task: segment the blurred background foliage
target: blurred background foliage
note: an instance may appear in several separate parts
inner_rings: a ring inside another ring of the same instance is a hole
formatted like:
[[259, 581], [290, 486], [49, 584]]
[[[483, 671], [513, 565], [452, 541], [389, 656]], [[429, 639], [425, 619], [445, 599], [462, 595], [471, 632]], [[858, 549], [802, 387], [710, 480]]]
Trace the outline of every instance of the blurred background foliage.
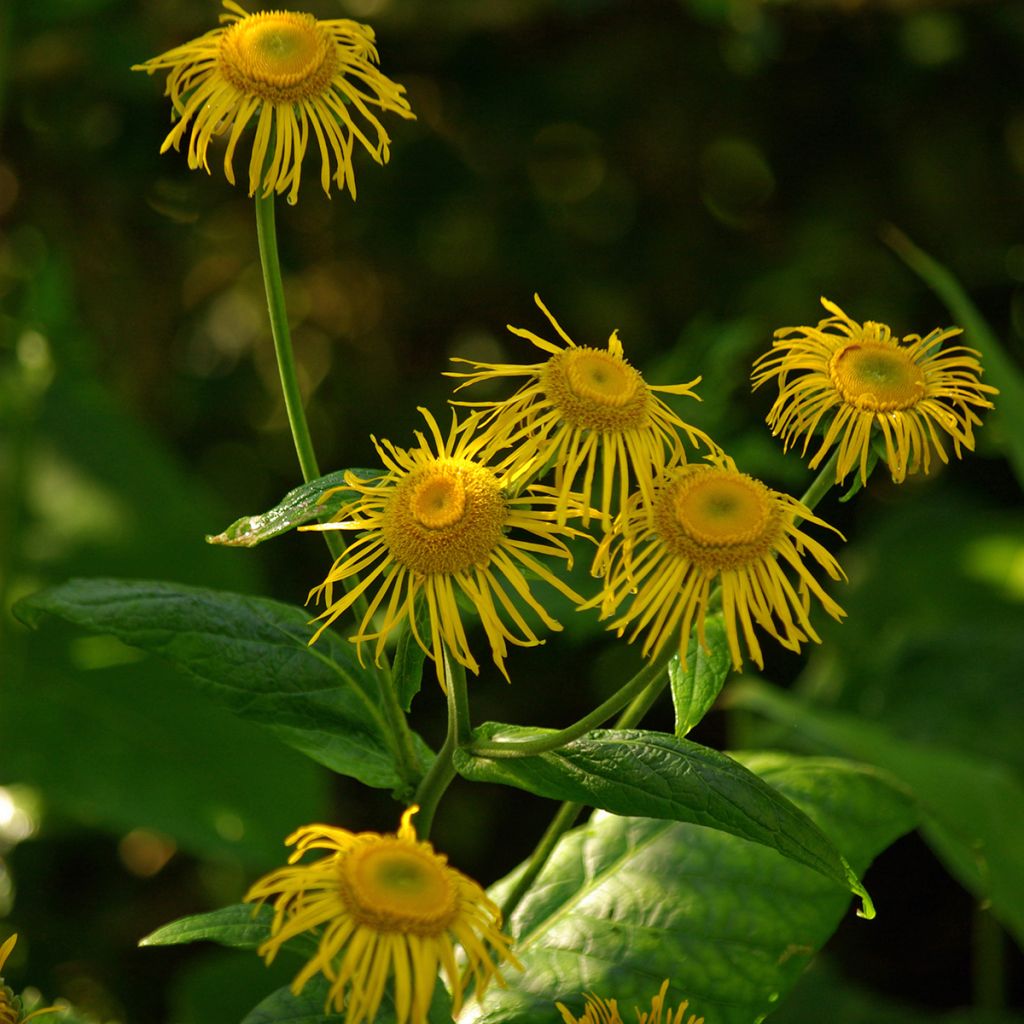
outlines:
[[[278, 212], [297, 358], [322, 467], [374, 465], [370, 433], [409, 444], [420, 404], [443, 411], [448, 356], [531, 362], [532, 353], [503, 329], [507, 322], [545, 332], [535, 290], [579, 343], [600, 343], [618, 327], [629, 357], [657, 384], [703, 376], [702, 402], [679, 410], [729, 449], [743, 468], [798, 494], [810, 476], [798, 458], [783, 456], [762, 425], [770, 396], [749, 394], [748, 368], [778, 325], [817, 322], [819, 294], [901, 333], [926, 332], [951, 316], [879, 240], [886, 224], [896, 225], [955, 272], [1019, 367], [1024, 329], [1024, 4], [909, 0], [433, 0], [308, 0], [305, 10], [373, 22], [387, 73], [406, 85], [418, 121], [393, 123], [392, 162], [382, 170], [358, 158], [359, 203], [324, 196], [308, 173], [298, 205]], [[327, 775], [264, 733], [209, 705], [167, 667], [117, 643], [54, 627], [31, 635], [8, 614], [17, 598], [76, 574], [161, 578], [301, 601], [327, 568], [321, 540], [292, 534], [250, 552], [212, 548], [202, 541], [242, 514], [263, 511], [298, 482], [265, 316], [250, 201], [220, 177], [188, 172], [182, 155], [157, 156], [169, 120], [161, 82], [127, 69], [215, 25], [213, 0], [4, 0], [0, 17], [0, 934], [23, 933], [7, 977], [74, 1001], [93, 1020], [134, 1024], [225, 1024], [286, 979], [251, 956], [202, 947], [138, 951], [137, 939], [168, 919], [236, 900], [256, 873], [281, 861], [281, 840], [295, 825], [322, 818], [357, 828], [394, 828], [389, 798]], [[855, 713], [900, 740], [951, 750], [1022, 777], [1024, 542], [1019, 496], [997, 420], [981, 429], [977, 455], [898, 489], [879, 474], [853, 503], [822, 508], [850, 539], [840, 554], [852, 580], [839, 596], [851, 615], [806, 659], [773, 650], [764, 675], [830, 710]], [[1007, 1022], [1024, 1006], [1022, 956], [916, 837], [885, 853], [866, 878], [880, 912], [872, 924], [850, 918], [775, 1020], [792, 1024], [853, 1021]], [[566, 610], [567, 634], [510, 659], [511, 688], [490, 671], [473, 688], [475, 718], [560, 725], [621, 680], [637, 656]], [[456, 864], [488, 883], [527, 854], [547, 817], [541, 802], [457, 783], [442, 808], [435, 837]], [[696, 731], [701, 742], [789, 743], [785, 731], [715, 712]], [[443, 732], [441, 701], [429, 682], [414, 706], [418, 729], [435, 742]]]

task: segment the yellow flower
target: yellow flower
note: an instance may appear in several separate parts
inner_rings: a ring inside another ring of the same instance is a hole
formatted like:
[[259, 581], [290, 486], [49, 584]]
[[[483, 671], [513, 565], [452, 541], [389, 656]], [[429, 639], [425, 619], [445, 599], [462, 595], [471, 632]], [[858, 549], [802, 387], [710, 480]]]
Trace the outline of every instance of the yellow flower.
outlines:
[[872, 433], [877, 427], [884, 441], [886, 461], [894, 481], [900, 484], [908, 473], [929, 472], [932, 448], [944, 463], [949, 461], [939, 432], [950, 436], [956, 456], [961, 458], [961, 449], [974, 450], [973, 427], [981, 422], [974, 409], [993, 407], [985, 396], [998, 393], [996, 388], [980, 383], [982, 371], [977, 351], [963, 346], [941, 347], [944, 342], [961, 334], [960, 328], [935, 329], [923, 339], [915, 334], [896, 340], [887, 325], [868, 321], [862, 325], [852, 320], [836, 305], [822, 297], [822, 305], [833, 315], [812, 326], [777, 329], [772, 349], [754, 363], [753, 382], [754, 389], [777, 377], [780, 392], [766, 419], [775, 436], [781, 435], [786, 449], [802, 436], [805, 456], [815, 430], [822, 425], [825, 437], [808, 465], [814, 470], [834, 446], [838, 446], [835, 482], [840, 482], [859, 465], [861, 481], [866, 484]]
[[[565, 1024], [623, 1024], [615, 999], [600, 999], [591, 994], [585, 994], [586, 1005], [583, 1014], [577, 1019], [562, 1003], [556, 1003]], [[666, 978], [657, 995], [653, 997], [650, 1011], [644, 1012], [636, 1008], [638, 1024], [704, 1024], [704, 1017], [699, 1018], [692, 1014], [686, 1018], [689, 1002], [684, 1000], [675, 1010], [668, 1010], [663, 1017], [664, 1006], [669, 982]]]
[[21, 1000], [8, 988], [3, 984], [2, 973], [3, 968], [17, 941], [17, 934], [13, 934], [0, 945], [0, 1024], [26, 1024], [30, 1021], [45, 1014], [58, 1012], [59, 1008], [54, 1006], [35, 1010], [26, 1016], [22, 1016]]
[[133, 68], [149, 73], [169, 68], [166, 91], [179, 118], [160, 149], [177, 148], [190, 127], [188, 167], [209, 169], [208, 150], [213, 136], [229, 135], [224, 158], [224, 176], [234, 185], [233, 154], [244, 128], [255, 121], [255, 134], [249, 164], [249, 195], [261, 188], [263, 196], [288, 191], [288, 201], [295, 203], [300, 184], [301, 166], [312, 131], [321, 155], [321, 184], [329, 195], [332, 176], [339, 190], [347, 187], [354, 199], [356, 192], [352, 154], [357, 140], [380, 165], [388, 161], [390, 139], [372, 108], [413, 118], [403, 87], [386, 78], [375, 65], [379, 62], [372, 29], [350, 20], [318, 20], [309, 14], [276, 10], [249, 14], [232, 0], [224, 0], [223, 26]]
[[536, 295], [535, 301], [563, 342], [565, 347], [511, 324], [507, 329], [550, 355], [544, 362], [526, 365], [493, 364], [455, 358], [474, 367], [473, 372], [446, 375], [465, 379], [456, 390], [481, 382], [505, 378], [527, 377], [527, 381], [506, 401], [462, 403], [486, 412], [486, 434], [497, 444], [518, 447], [514, 466], [518, 469], [532, 462], [554, 466], [559, 520], [564, 522], [571, 499], [571, 489], [582, 473], [582, 500], [589, 505], [598, 468], [601, 475], [600, 510], [608, 524], [614, 504], [621, 509], [629, 493], [631, 477], [642, 495], [650, 501], [654, 482], [672, 458], [685, 459], [685, 453], [678, 430], [685, 433], [691, 445], [705, 444], [712, 451], [717, 447], [704, 433], [686, 423], [654, 393], [659, 392], [683, 395], [700, 400], [693, 390], [700, 377], [685, 384], [657, 386], [647, 384], [640, 372], [626, 360], [617, 332], [612, 333], [605, 348], [576, 345]]
[[[364, 593], [374, 590], [354, 643], [376, 641], [375, 655], [379, 660], [389, 634], [405, 620], [419, 644], [435, 662], [437, 677], [444, 688], [444, 652], [477, 674], [480, 667], [470, 651], [457, 596], [461, 593], [476, 611], [489, 641], [494, 662], [503, 674], [507, 643], [528, 647], [541, 642], [517, 605], [527, 605], [550, 630], [561, 628], [531, 593], [528, 574], [543, 580], [577, 603], [583, 599], [535, 556], [555, 556], [571, 564], [571, 553], [559, 536], [577, 536], [579, 531], [555, 523], [555, 513], [543, 507], [556, 503], [548, 489], [535, 486], [514, 494], [515, 476], [506, 465], [488, 466], [486, 439], [475, 432], [479, 417], [471, 416], [460, 425], [455, 417], [446, 439], [429, 412], [422, 408], [433, 442], [417, 431], [418, 446], [404, 451], [386, 441], [374, 442], [388, 474], [369, 482], [350, 477], [345, 485], [359, 496], [338, 512], [337, 521], [305, 527], [316, 530], [339, 529], [364, 531], [332, 566], [324, 582], [310, 592], [310, 600], [323, 598], [328, 606], [314, 640]], [[425, 601], [430, 623], [429, 641], [417, 632], [416, 611], [418, 599]], [[336, 596], [335, 585], [360, 573], [361, 581], [346, 593]], [[380, 612], [383, 618], [375, 632], [372, 619]]]
[[[318, 932], [319, 950], [293, 980], [292, 989], [297, 995], [311, 978], [321, 973], [330, 985], [325, 1009], [346, 1010], [347, 1024], [374, 1020], [388, 981], [391, 977], [397, 1024], [425, 1022], [440, 968], [444, 971], [453, 999], [453, 1014], [458, 1015], [470, 976], [478, 999], [493, 978], [505, 985], [498, 965], [505, 962], [520, 968], [501, 929], [501, 913], [476, 882], [449, 866], [428, 842], [418, 840], [410, 819], [419, 809], [413, 806], [404, 811], [397, 834], [357, 833], [321, 824], [300, 828], [285, 841], [295, 847], [287, 866], [269, 874], [252, 886], [245, 898], [250, 901], [271, 901], [275, 912], [270, 937], [258, 948], [268, 965], [287, 941], [309, 931]], [[328, 850], [327, 856], [306, 864], [296, 864], [310, 850]], [[456, 942], [464, 950], [466, 965], [460, 972], [455, 953]]]
[[[615, 531], [606, 535], [595, 560], [595, 572], [605, 575], [604, 594], [583, 607], [601, 603], [603, 618], [613, 614], [628, 597], [631, 605], [609, 625], [621, 635], [629, 628], [629, 642], [645, 631], [643, 654], [654, 658], [668, 640], [678, 633], [679, 657], [685, 659], [692, 626], [705, 647], [704, 624], [714, 584], [718, 585], [733, 667], [741, 669], [740, 631], [752, 660], [764, 667], [755, 624], [794, 652], [809, 638], [821, 642], [809, 620], [809, 594], [814, 594], [829, 614], [838, 619], [846, 614], [827, 594], [805, 563], [808, 555], [834, 580], [845, 576], [833, 556], [795, 524], [798, 518], [832, 530], [797, 500], [769, 489], [761, 482], [738, 471], [730, 457], [710, 455], [711, 464], [683, 465], [669, 472], [658, 487], [652, 507], [653, 525], [637, 494], [619, 518]], [[787, 574], [786, 566], [796, 575], [796, 588]]]

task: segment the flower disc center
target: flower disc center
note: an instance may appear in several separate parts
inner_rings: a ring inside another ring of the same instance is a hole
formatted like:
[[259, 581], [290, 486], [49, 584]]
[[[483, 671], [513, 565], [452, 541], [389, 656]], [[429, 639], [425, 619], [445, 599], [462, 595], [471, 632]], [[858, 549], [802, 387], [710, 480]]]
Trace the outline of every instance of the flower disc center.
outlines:
[[295, 102], [322, 94], [328, 87], [337, 65], [337, 47], [329, 33], [311, 15], [292, 12], [261, 12], [240, 20], [229, 27], [221, 38], [219, 54], [220, 69], [229, 82], [244, 93], [270, 102], [281, 103]]
[[342, 897], [357, 920], [378, 930], [441, 934], [458, 913], [458, 897], [445, 860], [424, 845], [390, 837], [381, 837], [351, 851], [339, 864]]
[[571, 426], [596, 430], [622, 430], [642, 427], [647, 421], [647, 390], [641, 374], [620, 356], [597, 349], [583, 347], [565, 350], [549, 359], [541, 376], [542, 385], [549, 398]]
[[503, 538], [503, 531], [509, 512], [500, 484], [493, 472], [467, 459], [437, 459], [413, 471], [396, 485], [383, 516], [382, 532], [394, 560], [416, 574], [457, 573], [485, 564]]
[[466, 500], [465, 487], [458, 474], [428, 476], [414, 488], [410, 503], [412, 514], [417, 522], [428, 529], [441, 529], [452, 525], [461, 519], [465, 511]]
[[737, 471], [723, 468], [695, 466], [687, 468], [659, 493], [654, 506], [655, 529], [666, 545], [674, 554], [697, 564], [708, 572], [747, 565], [769, 552], [779, 534], [780, 520], [777, 504], [768, 488], [759, 481]]
[[925, 394], [926, 384], [922, 370], [907, 353], [891, 346], [872, 344], [852, 343], [837, 351], [830, 361], [829, 370], [832, 381], [844, 401], [859, 408], [883, 412], [901, 410], [914, 406]]

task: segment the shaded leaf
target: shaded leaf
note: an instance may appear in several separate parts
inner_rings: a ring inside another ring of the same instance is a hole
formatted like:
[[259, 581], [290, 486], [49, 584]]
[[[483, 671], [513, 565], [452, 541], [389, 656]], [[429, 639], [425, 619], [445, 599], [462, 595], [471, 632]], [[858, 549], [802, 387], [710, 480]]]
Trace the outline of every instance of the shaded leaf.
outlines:
[[[820, 873], [861, 897], [865, 916], [874, 916], [867, 892], [834, 845], [808, 817], [770, 785], [735, 760], [715, 750], [667, 734], [640, 730], [596, 730], [554, 751], [529, 757], [487, 758], [456, 750], [455, 767], [466, 779], [510, 785], [547, 798], [584, 804], [619, 814], [690, 822], [716, 829], [767, 846]], [[537, 731], [488, 722], [475, 734], [492, 742], [539, 735]]]
[[1021, 852], [1024, 848], [1024, 786], [1017, 775], [1003, 766], [980, 757], [907, 740], [859, 717], [819, 711], [765, 684], [745, 682], [728, 691], [731, 705], [759, 712], [792, 727], [813, 743], [879, 765], [907, 787], [920, 803], [923, 834], [954, 876], [981, 899], [991, 899], [993, 912], [1024, 947], [1024, 874], [1020, 869]]
[[[35, 627], [49, 613], [97, 633], [112, 634], [124, 643], [158, 654], [186, 672], [202, 691], [241, 717], [268, 727], [279, 738], [330, 769], [376, 787], [391, 788], [405, 782], [397, 774], [375, 676], [358, 664], [350, 644], [331, 631], [325, 632], [315, 646], [308, 646], [311, 633], [304, 610], [265, 599], [163, 582], [96, 579], [70, 581], [20, 601], [15, 612], [24, 623]], [[429, 752], [421, 745], [421, 762], [429, 759]]]

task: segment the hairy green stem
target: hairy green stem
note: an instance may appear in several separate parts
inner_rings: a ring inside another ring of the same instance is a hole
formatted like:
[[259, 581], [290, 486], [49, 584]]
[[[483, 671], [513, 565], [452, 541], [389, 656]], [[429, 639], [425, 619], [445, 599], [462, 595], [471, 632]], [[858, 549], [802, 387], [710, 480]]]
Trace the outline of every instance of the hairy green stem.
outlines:
[[[274, 195], [263, 196], [258, 189], [255, 196], [255, 208], [258, 244], [271, 328], [283, 396], [292, 437], [304, 481], [308, 482], [321, 476], [299, 388], [285, 300], [276, 233]], [[393, 736], [397, 770], [402, 780], [411, 785], [421, 776], [408, 722], [399, 702], [386, 656], [382, 656], [380, 666], [374, 666], [383, 698], [383, 709]], [[338, 531], [322, 531], [322, 535], [335, 562], [344, 555], [345, 541]], [[352, 604], [357, 621], [362, 621], [369, 606], [362, 595]], [[350, 591], [359, 582], [355, 576], [343, 580], [346, 591]]]
[[465, 670], [462, 665], [449, 659], [446, 654], [445, 661], [447, 708], [447, 731], [444, 743], [428, 773], [422, 780], [412, 801], [421, 807], [416, 820], [417, 835], [422, 839], [429, 837], [437, 807], [442, 796], [456, 776], [453, 760], [456, 749], [467, 745], [471, 739], [472, 731], [469, 712]]
[[811, 483], [800, 500], [808, 509], [812, 510], [819, 504], [822, 499], [835, 484], [835, 469], [839, 454], [839, 448], [837, 447]]

